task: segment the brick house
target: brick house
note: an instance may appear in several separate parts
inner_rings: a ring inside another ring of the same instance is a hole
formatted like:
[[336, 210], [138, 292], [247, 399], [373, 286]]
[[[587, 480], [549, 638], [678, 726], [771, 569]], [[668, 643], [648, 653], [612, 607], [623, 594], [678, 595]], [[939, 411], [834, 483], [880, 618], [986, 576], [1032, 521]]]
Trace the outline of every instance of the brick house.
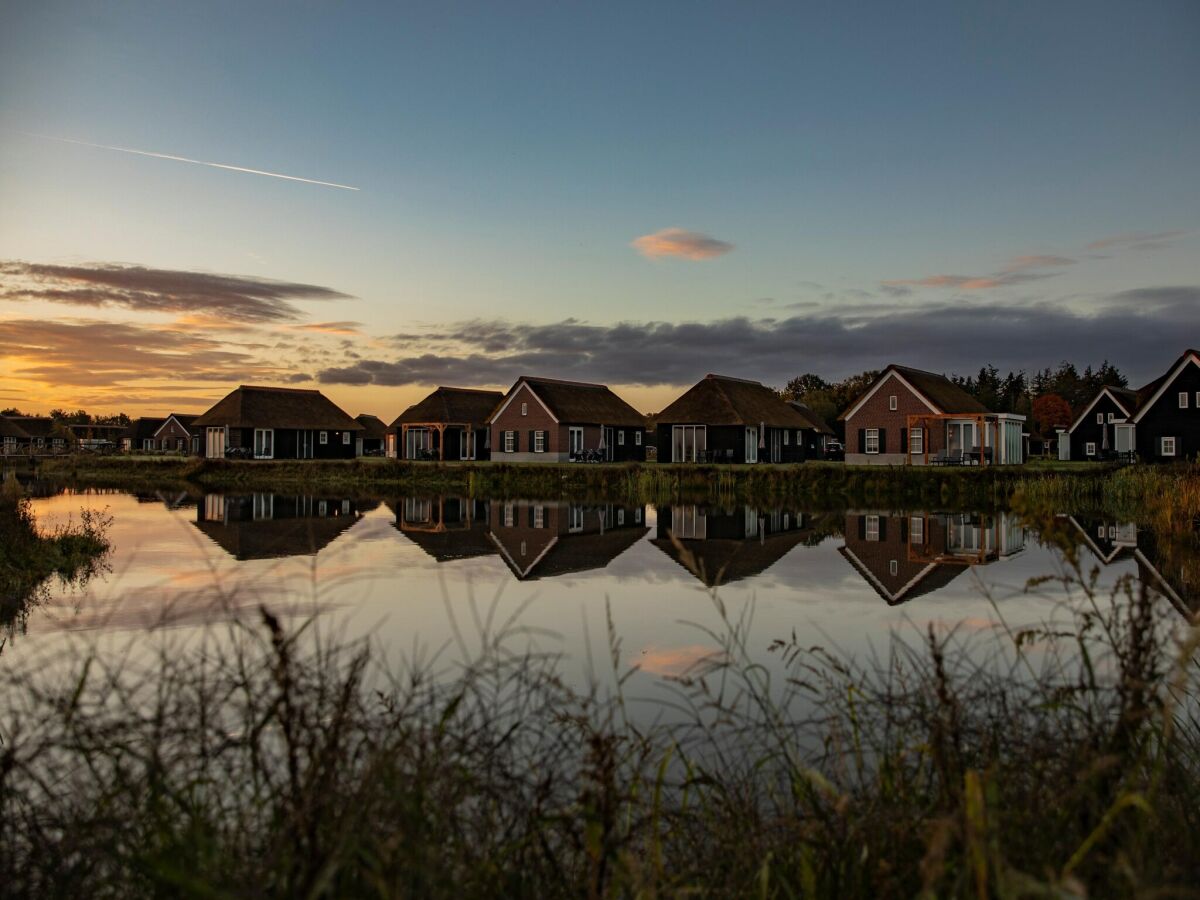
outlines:
[[217, 459], [232, 455], [264, 459], [353, 459], [357, 451], [357, 437], [364, 427], [317, 390], [248, 386], [242, 385], [194, 420], [193, 427], [204, 431], [204, 457]]
[[154, 438], [160, 451], [199, 455], [201, 447], [201, 434], [192, 426], [198, 415], [171, 413], [162, 423], [155, 433]]
[[1024, 462], [1023, 415], [994, 413], [944, 376], [894, 364], [888, 366], [875, 381], [840, 417], [846, 424], [846, 462], [854, 464], [923, 465], [950, 457], [953, 461], [980, 464], [1014, 464]]
[[512, 462], [564, 462], [591, 458], [606, 461], [645, 461], [645, 417], [603, 385], [523, 376], [513, 385], [489, 420], [492, 460]]
[[530, 580], [604, 568], [648, 533], [644, 506], [589, 505], [557, 501], [493, 501], [490, 505], [489, 535], [506, 564], [519, 580]]

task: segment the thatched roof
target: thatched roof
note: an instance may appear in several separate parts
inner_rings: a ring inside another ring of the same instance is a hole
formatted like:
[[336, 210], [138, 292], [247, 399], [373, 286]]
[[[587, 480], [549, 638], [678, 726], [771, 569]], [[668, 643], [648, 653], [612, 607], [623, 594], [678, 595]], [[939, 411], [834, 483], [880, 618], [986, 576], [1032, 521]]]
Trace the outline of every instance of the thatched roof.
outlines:
[[699, 423], [716, 426], [727, 425], [767, 426], [785, 428], [799, 428], [810, 427], [808, 420], [781, 399], [776, 392], [758, 382], [717, 375], [710, 373], [655, 417], [658, 424]]
[[558, 422], [564, 424], [596, 424], [644, 428], [646, 420], [644, 416], [610, 390], [606, 385], [524, 376], [518, 380], [505, 396], [510, 397], [525, 383], [545, 405]]
[[384, 422], [376, 416], [364, 413], [355, 417], [359, 424], [363, 426], [364, 430], [362, 437], [366, 439], [384, 440], [388, 429]]
[[835, 433], [831, 427], [818, 415], [809, 407], [801, 402], [793, 400], [787, 403], [794, 409], [809, 423], [807, 427], [811, 428], [817, 432], [829, 435], [834, 435]]
[[18, 424], [3, 416], [0, 416], [0, 439], [5, 438], [12, 438], [21, 441], [26, 441], [30, 439], [30, 435], [22, 428]]
[[975, 414], [992, 412], [985, 405], [944, 376], [930, 372], [894, 364], [889, 364], [865, 392], [838, 417], [843, 421], [862, 399], [893, 373], [897, 373], [942, 414]]
[[6, 418], [29, 436], [35, 438], [39, 437], [50, 438], [54, 430], [55, 422], [51, 417], [32, 416], [14, 416]]
[[364, 427], [317, 390], [248, 386], [243, 385], [233, 391], [210, 409], [195, 419], [193, 425], [197, 427], [215, 426], [292, 429], [316, 429], [360, 432]]
[[470, 424], [481, 428], [486, 424], [504, 396], [502, 392], [440, 386], [421, 401], [409, 407], [395, 419], [390, 427], [395, 428], [402, 424], [441, 423]]
[[132, 441], [133, 448], [137, 450], [143, 440], [152, 439], [165, 422], [165, 418], [157, 417], [141, 417], [130, 422], [123, 432], [123, 437]]

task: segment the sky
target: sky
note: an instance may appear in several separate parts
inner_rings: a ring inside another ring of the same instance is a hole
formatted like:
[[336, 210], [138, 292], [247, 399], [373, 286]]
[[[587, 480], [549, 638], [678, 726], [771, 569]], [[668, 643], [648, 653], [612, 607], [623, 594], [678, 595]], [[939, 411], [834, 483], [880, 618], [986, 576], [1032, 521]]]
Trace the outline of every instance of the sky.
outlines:
[[607, 383], [649, 413], [710, 371], [780, 384], [805, 371], [835, 378], [895, 362], [947, 373], [1115, 362], [1136, 386], [1159, 375], [1200, 333], [1200, 3], [1138, 2], [627, 4], [256, 2], [185, 4], [11, 0], [0, 7], [0, 405], [44, 412], [55, 406], [137, 414], [200, 411], [241, 382], [319, 388], [348, 410], [393, 418], [437, 384], [507, 387], [521, 373]]

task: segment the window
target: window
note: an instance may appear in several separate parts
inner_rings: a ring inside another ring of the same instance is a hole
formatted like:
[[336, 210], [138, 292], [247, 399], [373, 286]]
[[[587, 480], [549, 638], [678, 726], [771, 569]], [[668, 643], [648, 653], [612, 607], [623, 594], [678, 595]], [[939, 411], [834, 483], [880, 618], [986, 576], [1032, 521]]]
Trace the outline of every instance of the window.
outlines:
[[1200, 409], [1200, 391], [1196, 391], [1196, 407]]
[[1176, 437], [1162, 437], [1160, 440], [1160, 452], [1162, 456], [1169, 456], [1174, 457], [1176, 454]]
[[910, 452], [914, 454], [924, 454], [923, 428], [914, 428], [910, 430], [909, 440]]
[[1085, 445], [1085, 455], [1090, 456], [1094, 456], [1096, 452], [1096, 444], [1093, 442], [1086, 442]]
[[521, 416], [527, 416], [527, 403], [523, 402], [521, 405]]
[[1096, 420], [1097, 424], [1104, 424], [1105, 419], [1103, 413], [1096, 413]]
[[625, 523], [625, 510], [622, 508], [618, 508], [616, 515], [616, 524], [619, 526], [623, 526]]
[[865, 539], [868, 541], [879, 541], [879, 515], [869, 515], [865, 517]]
[[145, 451], [149, 451], [153, 450], [153, 440], [149, 438], [143, 438], [143, 444], [142, 449]]
[[319, 444], [324, 445], [328, 444], [328, 431], [321, 431], [319, 434]]
[[898, 560], [889, 560], [889, 572], [890, 576], [894, 577], [898, 575]]
[[1179, 409], [1187, 409], [1189, 406], [1189, 396], [1188, 392], [1180, 392], [1178, 396]]
[[694, 462], [705, 457], [706, 453], [706, 426], [676, 425], [672, 427], [672, 462]]
[[273, 458], [273, 429], [254, 429], [254, 457], [260, 459], [268, 459]]
[[641, 446], [642, 442], [642, 432], [639, 430], [634, 432], [634, 440], [635, 446]]
[[546, 431], [535, 431], [533, 448], [534, 452], [539, 453], [545, 452], [545, 441]]
[[617, 430], [617, 445], [623, 446], [625, 442], [625, 434], [624, 430]]
[[538, 529], [545, 528], [544, 517], [544, 506], [539, 504], [534, 506], [533, 515], [533, 527]]
[[910, 544], [920, 545], [924, 543], [924, 518], [920, 516], [911, 516], [909, 523]]
[[515, 522], [515, 507], [513, 503], [505, 503], [503, 509], [503, 521], [504, 527], [513, 527]]
[[269, 520], [273, 518], [273, 505], [274, 495], [265, 493], [255, 493], [252, 499], [252, 517], [254, 521]]
[[568, 531], [573, 533], [582, 531], [584, 522], [584, 511], [582, 505], [572, 505], [569, 509], [569, 514]]
[[504, 448], [504, 452], [509, 453], [514, 452], [514, 432], [510, 430], [504, 432], [503, 444]]
[[343, 439], [342, 441], [343, 445], [351, 445], [352, 434], [348, 431], [344, 431], [342, 435]]
[[898, 400], [896, 395], [890, 395], [888, 402], [888, 407], [890, 411], [896, 411], [898, 408]]
[[782, 434], [782, 442], [784, 446], [789, 446], [789, 437], [790, 433], [788, 430], [784, 430]]
[[634, 509], [634, 522], [640, 524], [642, 520], [642, 508], [638, 507]]
[[1113, 423], [1115, 418], [1114, 414], [1110, 412], [1110, 413], [1107, 414], [1107, 422], [1109, 423]]
[[569, 454], [572, 459], [576, 457], [584, 450], [584, 429], [579, 426], [569, 426]]
[[862, 451], [868, 454], [879, 454], [879, 430], [874, 428], [869, 428], [865, 430], [865, 445]]

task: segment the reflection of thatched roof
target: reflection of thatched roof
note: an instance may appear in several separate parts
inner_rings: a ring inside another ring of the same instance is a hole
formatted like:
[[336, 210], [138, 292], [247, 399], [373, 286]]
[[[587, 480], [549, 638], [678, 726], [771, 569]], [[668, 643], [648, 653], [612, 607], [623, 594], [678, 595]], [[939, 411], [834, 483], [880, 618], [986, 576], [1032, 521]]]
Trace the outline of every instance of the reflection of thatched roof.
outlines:
[[486, 522], [476, 522], [471, 527], [456, 530], [434, 531], [424, 531], [404, 528], [398, 524], [394, 526], [409, 540], [420, 548], [439, 563], [497, 554], [497, 549], [489, 537], [489, 530]]
[[511, 397], [522, 383], [526, 384], [545, 405], [559, 423], [598, 424], [644, 428], [646, 418], [604, 385], [525, 376], [521, 378], [505, 396]]
[[880, 575], [874, 572], [847, 547], [843, 546], [839, 552], [877, 593], [883, 599], [890, 605], [898, 605], [921, 596], [932, 594], [944, 588], [969, 567], [961, 564], [930, 562], [917, 576], [906, 583], [898, 590], [894, 592], [889, 591], [880, 579]]
[[782, 400], [776, 392], [758, 382], [717, 375], [709, 374], [656, 416], [656, 424], [685, 423], [703, 423], [716, 426], [727, 425], [760, 425], [795, 429], [810, 427], [810, 423], [798, 411]]
[[491, 533], [491, 539], [500, 550], [502, 557], [519, 580], [533, 580], [604, 568], [649, 532], [647, 527], [612, 528], [602, 533], [598, 532], [560, 535], [553, 539], [546, 551], [524, 566], [512, 556], [501, 534]]
[[665, 538], [654, 539], [652, 543], [710, 588], [759, 575], [781, 559], [797, 545], [804, 542], [809, 534], [808, 530], [797, 530], [748, 539], [683, 539], [677, 543]]
[[502, 392], [441, 386], [417, 403], [409, 407], [396, 418], [391, 427], [395, 428], [402, 424], [448, 423], [471, 424], [481, 428], [486, 424], [504, 396]]
[[360, 432], [364, 427], [317, 390], [247, 386], [243, 385], [233, 391], [193, 422], [194, 426], [226, 426], [236, 428], [320, 429]]
[[253, 521], [197, 521], [193, 524], [237, 560], [267, 559], [316, 554], [358, 521], [358, 514], [271, 519]]

